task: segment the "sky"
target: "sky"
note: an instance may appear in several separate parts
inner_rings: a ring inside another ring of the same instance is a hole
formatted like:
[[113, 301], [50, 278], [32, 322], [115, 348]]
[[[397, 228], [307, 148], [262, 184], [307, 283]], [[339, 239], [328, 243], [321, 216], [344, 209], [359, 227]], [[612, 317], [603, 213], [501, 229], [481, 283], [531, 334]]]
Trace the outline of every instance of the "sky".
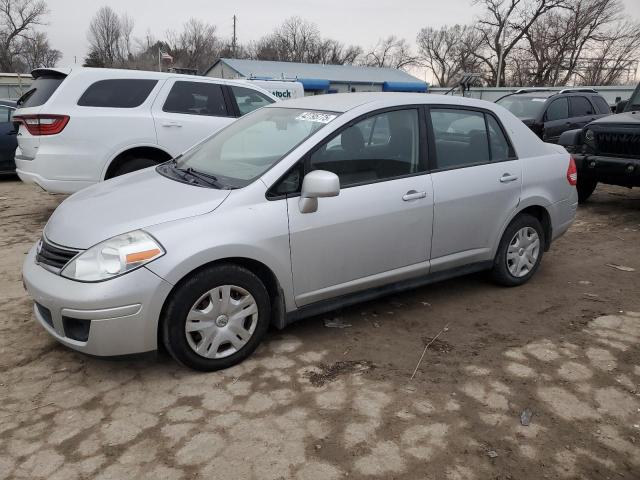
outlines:
[[[414, 0], [392, 1], [368, 0], [294, 0], [101, 0], [46, 0], [50, 11], [45, 29], [49, 35], [52, 46], [62, 51], [63, 57], [58, 66], [82, 64], [88, 45], [86, 34], [90, 20], [99, 7], [109, 4], [117, 13], [126, 12], [135, 20], [134, 37], [143, 38], [149, 30], [156, 38], [162, 38], [168, 29], [180, 30], [183, 23], [193, 17], [215, 24], [221, 37], [230, 37], [232, 33], [232, 18], [234, 14], [238, 17], [237, 33], [239, 42], [256, 40], [263, 35], [270, 32], [285, 19], [292, 16], [299, 16], [315, 23], [323, 36], [335, 39], [347, 44], [356, 44], [365, 47], [374, 45], [379, 38], [395, 35], [406, 39], [413, 44], [420, 29], [426, 26], [438, 27], [446, 24], [471, 23], [480, 11], [468, 0]], [[623, 0], [628, 17], [640, 21], [640, 0]], [[414, 75], [430, 80], [425, 71], [412, 71]]]

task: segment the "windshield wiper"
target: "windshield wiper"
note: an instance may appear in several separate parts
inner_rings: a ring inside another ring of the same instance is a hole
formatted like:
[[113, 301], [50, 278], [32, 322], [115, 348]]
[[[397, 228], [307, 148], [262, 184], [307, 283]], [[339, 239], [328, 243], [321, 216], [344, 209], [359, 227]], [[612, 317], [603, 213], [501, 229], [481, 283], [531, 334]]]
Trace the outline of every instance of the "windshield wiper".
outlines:
[[208, 184], [217, 188], [224, 188], [224, 185], [219, 182], [217, 177], [213, 175], [193, 169], [191, 166], [186, 169], [179, 169], [195, 177]]

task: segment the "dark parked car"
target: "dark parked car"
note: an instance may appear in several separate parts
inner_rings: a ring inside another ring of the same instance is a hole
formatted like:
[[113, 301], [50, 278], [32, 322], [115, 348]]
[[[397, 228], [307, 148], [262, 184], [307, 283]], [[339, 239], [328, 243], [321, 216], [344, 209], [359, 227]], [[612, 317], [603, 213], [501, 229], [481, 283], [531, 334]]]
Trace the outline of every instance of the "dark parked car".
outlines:
[[498, 99], [496, 103], [506, 108], [521, 120], [545, 142], [557, 143], [561, 134], [568, 130], [580, 128], [597, 119], [612, 113], [610, 107], [604, 98], [592, 89], [566, 89], [559, 91], [542, 90], [538, 89], [532, 90], [523, 89]]
[[561, 137], [558, 143], [564, 146], [574, 157], [578, 172], [578, 181], [577, 186], [580, 202], [587, 200], [594, 190], [598, 182], [628, 187], [640, 187], [640, 83], [626, 104], [623, 112], [597, 120], [578, 130], [567, 131]]
[[12, 121], [13, 113], [16, 107], [16, 101], [0, 100], [0, 174], [15, 173], [15, 167], [14, 156], [17, 145], [16, 129]]

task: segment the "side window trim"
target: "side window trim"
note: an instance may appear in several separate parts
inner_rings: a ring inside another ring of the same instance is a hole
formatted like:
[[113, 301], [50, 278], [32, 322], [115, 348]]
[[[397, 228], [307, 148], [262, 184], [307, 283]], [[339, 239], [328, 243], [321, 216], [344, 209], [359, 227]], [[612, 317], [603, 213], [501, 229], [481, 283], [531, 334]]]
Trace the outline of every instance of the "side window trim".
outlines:
[[239, 118], [241, 116], [237, 102], [234, 96], [230, 86], [227, 84], [221, 84], [225, 101], [229, 115], [235, 118]]
[[[427, 128], [428, 126], [427, 135], [429, 151], [429, 171], [434, 173], [439, 172], [453, 170], [509, 161], [517, 160], [519, 159], [508, 134], [501, 121], [492, 111], [478, 107], [472, 107], [464, 105], [438, 104], [428, 104], [424, 106]], [[445, 168], [439, 168], [437, 162], [437, 153], [435, 147], [435, 135], [431, 118], [431, 109], [435, 109], [466, 110], [483, 114], [484, 121], [487, 135], [487, 141], [489, 144], [489, 162], [481, 162]], [[487, 124], [487, 115], [491, 115], [501, 129], [509, 147], [509, 158], [503, 160], [493, 161], [491, 157], [491, 150], [488, 125]]]
[[[418, 117], [418, 124], [419, 138], [418, 147], [419, 163], [422, 169], [421, 171], [404, 175], [371, 181], [362, 182], [343, 187], [341, 189], [349, 188], [388, 181], [415, 176], [430, 174], [430, 167], [429, 160], [431, 157], [431, 141], [426, 137], [428, 132], [427, 125], [424, 118], [425, 108], [424, 104], [408, 104], [406, 105], [382, 108], [359, 116], [340, 127], [330, 135], [326, 137], [308, 151], [267, 189], [266, 196], [267, 200], [273, 201], [288, 198], [294, 198], [300, 195], [300, 191], [302, 180], [306, 174], [310, 172], [310, 162], [311, 156], [325, 144], [330, 142], [344, 131], [360, 122], [372, 117], [389, 112], [403, 110], [416, 110]], [[302, 173], [297, 191], [287, 194], [273, 195], [273, 191], [295, 168], [299, 168], [302, 163]]]

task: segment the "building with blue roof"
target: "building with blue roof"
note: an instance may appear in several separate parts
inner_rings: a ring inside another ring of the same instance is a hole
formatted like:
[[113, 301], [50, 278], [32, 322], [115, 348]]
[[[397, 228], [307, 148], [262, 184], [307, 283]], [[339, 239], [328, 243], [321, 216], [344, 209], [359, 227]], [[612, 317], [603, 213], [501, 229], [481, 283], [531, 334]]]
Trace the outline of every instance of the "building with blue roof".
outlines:
[[329, 93], [384, 91], [411, 92], [427, 92], [428, 84], [401, 70], [392, 68], [367, 67], [348, 65], [331, 65], [257, 60], [220, 58], [205, 72], [205, 76], [230, 79], [279, 80], [294, 80], [299, 82], [303, 85], [306, 95]]

